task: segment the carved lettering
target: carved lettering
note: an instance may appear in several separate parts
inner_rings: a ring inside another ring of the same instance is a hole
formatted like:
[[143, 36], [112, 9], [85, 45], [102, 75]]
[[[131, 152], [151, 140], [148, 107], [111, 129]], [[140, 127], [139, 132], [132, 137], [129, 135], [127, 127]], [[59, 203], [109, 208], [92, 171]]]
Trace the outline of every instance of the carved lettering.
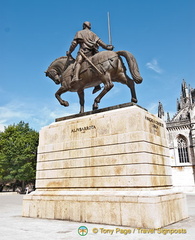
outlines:
[[95, 125], [91, 125], [89, 126], [88, 126], [77, 128], [71, 130], [71, 133], [81, 132], [84, 133], [84, 132], [89, 130], [96, 129]]
[[156, 126], [164, 127], [164, 124], [153, 119], [149, 117], [145, 116], [146, 117], [144, 118], [152, 123], [158, 125]]

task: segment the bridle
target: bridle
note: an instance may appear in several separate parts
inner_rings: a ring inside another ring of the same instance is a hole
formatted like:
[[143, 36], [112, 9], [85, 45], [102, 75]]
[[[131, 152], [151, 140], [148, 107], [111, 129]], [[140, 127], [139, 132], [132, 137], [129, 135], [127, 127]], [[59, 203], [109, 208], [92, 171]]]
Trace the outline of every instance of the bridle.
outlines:
[[[46, 77], [47, 76], [53, 80], [56, 84], [60, 84], [59, 77], [56, 70], [55, 69], [51, 69], [51, 70], [44, 72], [46, 73]], [[58, 77], [58, 79], [56, 79], [56, 74]]]

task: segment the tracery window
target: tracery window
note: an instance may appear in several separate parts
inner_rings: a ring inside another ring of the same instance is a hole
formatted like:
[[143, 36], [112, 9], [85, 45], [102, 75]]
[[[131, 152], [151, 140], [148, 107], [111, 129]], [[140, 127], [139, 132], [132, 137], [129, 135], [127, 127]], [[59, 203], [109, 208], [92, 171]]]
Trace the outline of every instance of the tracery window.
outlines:
[[187, 163], [189, 162], [188, 149], [187, 145], [187, 141], [184, 137], [180, 136], [179, 136], [177, 140], [178, 148], [179, 162], [182, 163]]

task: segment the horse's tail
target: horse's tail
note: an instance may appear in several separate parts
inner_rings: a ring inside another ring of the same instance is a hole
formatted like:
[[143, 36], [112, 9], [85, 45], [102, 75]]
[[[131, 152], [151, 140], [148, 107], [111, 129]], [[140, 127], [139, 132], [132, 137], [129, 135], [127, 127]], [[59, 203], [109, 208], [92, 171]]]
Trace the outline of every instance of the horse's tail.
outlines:
[[117, 51], [116, 53], [120, 56], [121, 56], [125, 57], [129, 67], [130, 72], [134, 81], [138, 84], [142, 82], [143, 80], [143, 79], [140, 74], [139, 71], [138, 65], [135, 58], [134, 57], [130, 52], [126, 51]]

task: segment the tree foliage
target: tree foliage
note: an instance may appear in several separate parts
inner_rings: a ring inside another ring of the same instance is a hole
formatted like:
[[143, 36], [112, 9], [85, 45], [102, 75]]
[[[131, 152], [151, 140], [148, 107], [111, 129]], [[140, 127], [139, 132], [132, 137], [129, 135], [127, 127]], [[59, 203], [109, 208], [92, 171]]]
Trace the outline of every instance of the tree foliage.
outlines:
[[22, 121], [17, 124], [11, 125], [5, 128], [4, 132], [0, 132], [0, 182], [13, 181], [29, 181], [35, 179], [36, 167], [36, 161], [38, 141], [39, 136], [38, 132], [30, 128], [28, 123]]

